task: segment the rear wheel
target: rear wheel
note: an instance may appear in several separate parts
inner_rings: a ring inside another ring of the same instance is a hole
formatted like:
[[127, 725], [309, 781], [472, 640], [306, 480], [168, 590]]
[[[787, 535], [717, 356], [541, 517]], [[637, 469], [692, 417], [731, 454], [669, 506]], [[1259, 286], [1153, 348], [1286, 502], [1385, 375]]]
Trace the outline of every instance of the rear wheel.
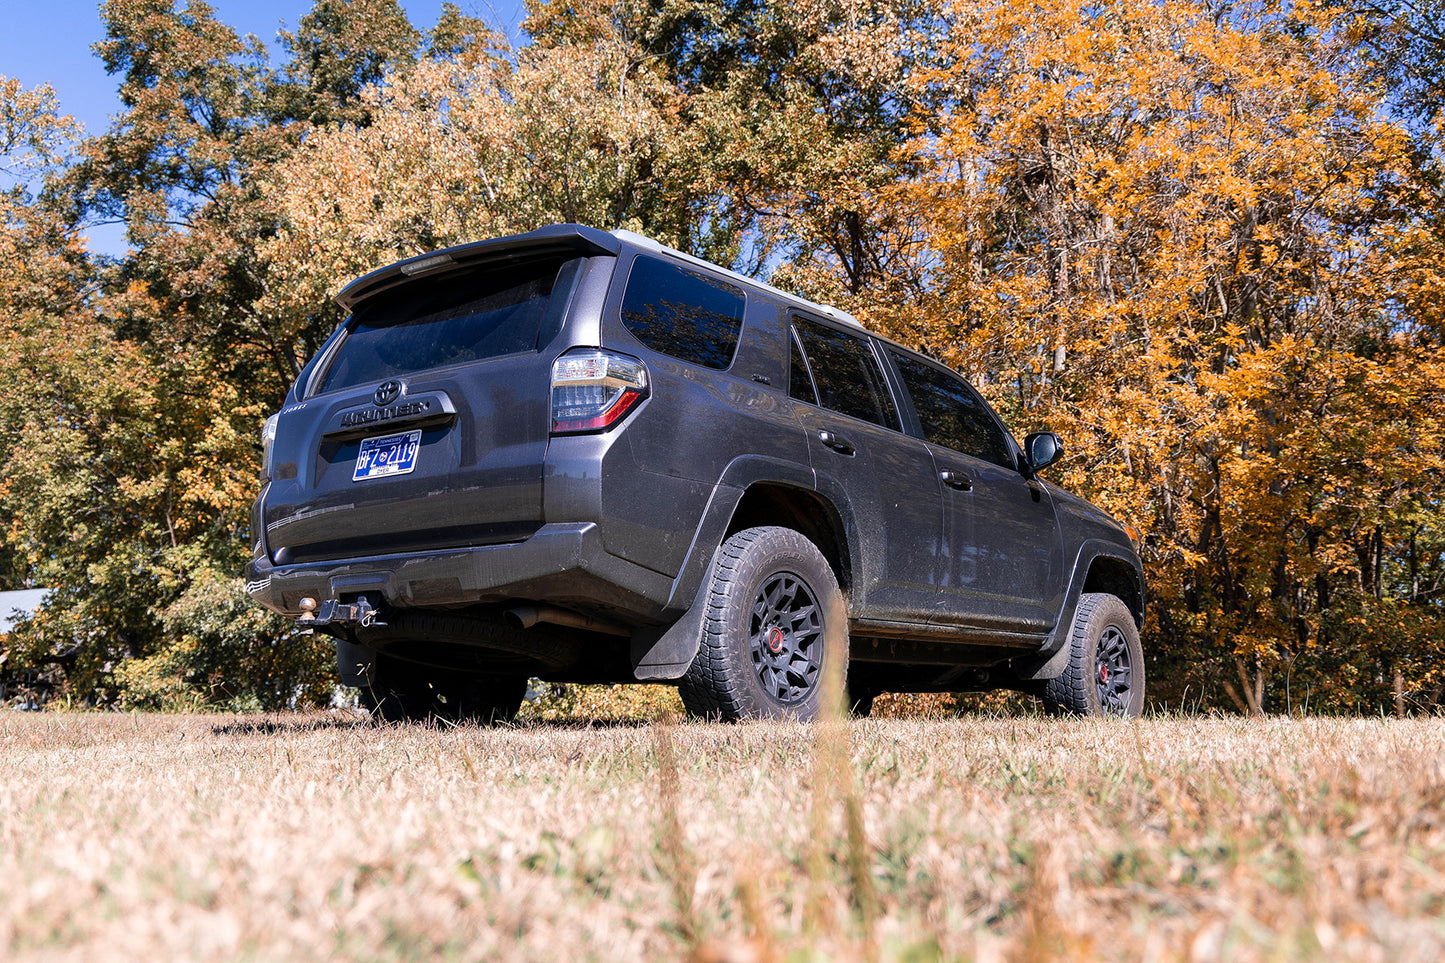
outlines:
[[1045, 682], [1041, 694], [1046, 710], [1052, 714], [1066, 714], [1136, 718], [1142, 713], [1145, 693], [1145, 674], [1141, 644], [1132, 613], [1116, 595], [1091, 593], [1081, 596], [1070, 635], [1070, 658], [1067, 668], [1059, 677]]
[[679, 689], [689, 714], [729, 721], [770, 718], [814, 719], [819, 712], [825, 675], [840, 660], [840, 677], [846, 675], [846, 628], [843, 624], [842, 598], [832, 569], [812, 542], [794, 530], [778, 527], [759, 527], [736, 533], [721, 545], [713, 565], [699, 650]]

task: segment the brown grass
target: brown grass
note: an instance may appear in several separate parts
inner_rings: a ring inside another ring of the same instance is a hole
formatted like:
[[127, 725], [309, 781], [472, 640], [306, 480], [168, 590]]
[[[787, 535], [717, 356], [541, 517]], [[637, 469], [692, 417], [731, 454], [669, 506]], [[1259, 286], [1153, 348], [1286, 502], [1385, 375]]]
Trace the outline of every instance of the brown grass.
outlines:
[[0, 731], [0, 956], [12, 959], [409, 959], [984, 960], [1440, 960], [1445, 942], [1445, 722], [1155, 719], [1133, 724], [990, 718], [859, 721], [837, 728], [766, 724], [584, 727], [537, 723], [512, 729], [376, 727], [347, 715], [267, 718], [2, 714]]

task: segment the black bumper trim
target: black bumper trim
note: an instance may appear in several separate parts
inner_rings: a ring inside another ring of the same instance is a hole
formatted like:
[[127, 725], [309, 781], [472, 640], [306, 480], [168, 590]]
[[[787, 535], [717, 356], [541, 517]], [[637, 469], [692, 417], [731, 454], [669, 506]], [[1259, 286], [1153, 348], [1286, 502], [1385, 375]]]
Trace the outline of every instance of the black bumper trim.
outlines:
[[[617, 604], [644, 620], [658, 619], [673, 589], [671, 578], [606, 552], [596, 523], [546, 524], [524, 542], [428, 552], [387, 555], [277, 566], [262, 558], [248, 562], [245, 574], [247, 591], [258, 603], [278, 613], [294, 617], [300, 614], [299, 608], [285, 604], [286, 596], [327, 599], [377, 592], [390, 606], [462, 605], [492, 598], [516, 597], [538, 599], [569, 596], [572, 587], [601, 581], [617, 588]], [[456, 598], [438, 597], [437, 585], [449, 586]]]

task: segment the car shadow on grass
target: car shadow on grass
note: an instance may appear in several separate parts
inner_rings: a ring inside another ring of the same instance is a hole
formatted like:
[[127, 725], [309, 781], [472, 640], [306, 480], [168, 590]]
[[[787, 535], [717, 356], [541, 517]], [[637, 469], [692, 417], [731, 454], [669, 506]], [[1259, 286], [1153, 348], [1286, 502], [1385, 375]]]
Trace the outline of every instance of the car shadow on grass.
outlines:
[[327, 730], [359, 730], [379, 728], [484, 729], [527, 732], [609, 730], [633, 730], [644, 729], [658, 724], [656, 720], [620, 718], [534, 719], [492, 724], [470, 722], [456, 723], [437, 721], [391, 722], [362, 716], [352, 719], [286, 720], [266, 720], [242, 721], [212, 726], [212, 734], [217, 736], [290, 735]]
[[372, 727], [375, 723], [366, 715], [338, 716], [309, 718], [241, 720], [212, 726], [212, 733], [219, 736], [264, 735], [285, 735], [333, 729], [346, 730]]
[[515, 720], [500, 727], [521, 730], [548, 730], [571, 731], [597, 729], [644, 729], [658, 724], [659, 720], [636, 718], [614, 717], [542, 719], [525, 719]]

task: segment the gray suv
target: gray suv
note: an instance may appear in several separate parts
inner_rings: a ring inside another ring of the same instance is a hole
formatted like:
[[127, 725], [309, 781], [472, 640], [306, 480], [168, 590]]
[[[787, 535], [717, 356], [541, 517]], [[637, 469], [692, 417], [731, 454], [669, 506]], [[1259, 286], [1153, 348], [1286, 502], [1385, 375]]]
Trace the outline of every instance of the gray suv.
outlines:
[[506, 719], [517, 711], [529, 677], [576, 682], [652, 681], [678, 685], [689, 712], [719, 719], [814, 716], [826, 674], [837, 672], [857, 713], [882, 691], [1030, 690], [1053, 712], [1137, 716], [1143, 707], [1144, 578], [1132, 535], [1106, 514], [1038, 477], [1063, 451], [1054, 434], [1030, 434], [1021, 447], [969, 383], [929, 358], [868, 332], [849, 317], [630, 233], [557, 225], [404, 260], [354, 281], [338, 297], [350, 315], [306, 367], [264, 433], [264, 486], [253, 510], [248, 592], [263, 605], [335, 637], [340, 674], [382, 718]]

